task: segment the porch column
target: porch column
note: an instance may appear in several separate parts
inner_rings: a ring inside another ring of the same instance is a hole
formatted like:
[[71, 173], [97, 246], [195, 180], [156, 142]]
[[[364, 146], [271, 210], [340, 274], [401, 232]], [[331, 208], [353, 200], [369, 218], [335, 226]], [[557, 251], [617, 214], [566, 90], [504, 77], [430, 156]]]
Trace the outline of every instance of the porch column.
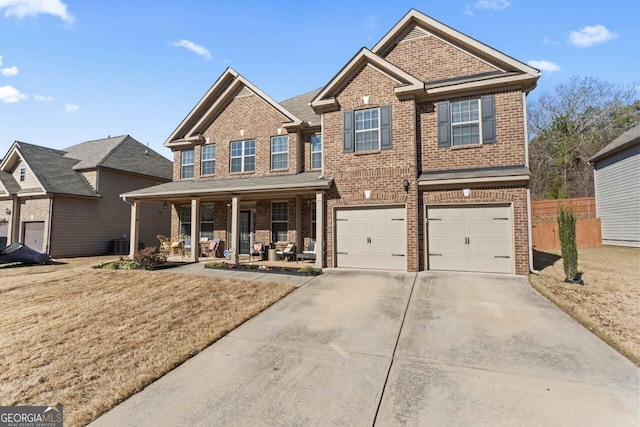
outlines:
[[230, 258], [231, 263], [236, 264], [239, 262], [239, 213], [240, 215], [239, 196], [233, 196], [232, 199], [231, 224], [231, 240], [229, 249], [231, 253]]
[[8, 240], [7, 245], [17, 242], [21, 242], [20, 229], [20, 222], [21, 214], [20, 210], [21, 206], [20, 200], [18, 197], [14, 197], [13, 200], [11, 215], [9, 225], [10, 229], [8, 233]]
[[129, 241], [130, 243], [129, 258], [133, 259], [135, 254], [138, 250], [139, 230], [139, 217], [141, 205], [141, 201], [135, 200], [131, 204], [131, 217], [130, 230]]
[[321, 191], [316, 194], [316, 261], [315, 268], [323, 268], [324, 262], [324, 231], [324, 195]]
[[193, 262], [197, 262], [199, 257], [200, 245], [200, 203], [199, 199], [195, 198], [191, 200], [191, 250], [189, 256], [189, 261]]
[[302, 232], [302, 200], [301, 196], [296, 196], [296, 225], [295, 223], [296, 230], [296, 249], [298, 253], [302, 253], [303, 249], [303, 244], [304, 244]]

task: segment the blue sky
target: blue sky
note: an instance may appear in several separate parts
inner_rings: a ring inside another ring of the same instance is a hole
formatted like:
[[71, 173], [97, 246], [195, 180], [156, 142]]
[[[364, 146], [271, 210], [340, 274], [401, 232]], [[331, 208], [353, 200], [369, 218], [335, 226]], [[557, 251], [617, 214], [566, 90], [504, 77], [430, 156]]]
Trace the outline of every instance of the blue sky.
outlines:
[[227, 66], [232, 67], [278, 101], [325, 85], [362, 46], [370, 48], [412, 7], [523, 62], [540, 61], [531, 64], [544, 70], [537, 89], [529, 96], [531, 100], [574, 75], [591, 76], [626, 85], [638, 82], [640, 66], [640, 2], [627, 0], [566, 2], [545, 0], [393, 1], [343, 2], [321, 1], [144, 1], [0, 0], [0, 157], [17, 140], [58, 148], [111, 135], [129, 134], [169, 158], [171, 153], [161, 145]]

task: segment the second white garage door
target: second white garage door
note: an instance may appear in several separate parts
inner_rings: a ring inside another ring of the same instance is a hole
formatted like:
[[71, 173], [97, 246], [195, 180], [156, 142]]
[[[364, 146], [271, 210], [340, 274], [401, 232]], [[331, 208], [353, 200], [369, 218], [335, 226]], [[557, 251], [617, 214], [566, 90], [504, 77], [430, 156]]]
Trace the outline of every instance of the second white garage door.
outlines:
[[336, 210], [336, 267], [364, 268], [406, 271], [406, 208], [372, 208]]
[[462, 207], [458, 206], [432, 207], [427, 208], [428, 238], [428, 257], [429, 269], [435, 270], [507, 273], [513, 273], [513, 245], [512, 241], [513, 227], [511, 209], [510, 205], [479, 205]]

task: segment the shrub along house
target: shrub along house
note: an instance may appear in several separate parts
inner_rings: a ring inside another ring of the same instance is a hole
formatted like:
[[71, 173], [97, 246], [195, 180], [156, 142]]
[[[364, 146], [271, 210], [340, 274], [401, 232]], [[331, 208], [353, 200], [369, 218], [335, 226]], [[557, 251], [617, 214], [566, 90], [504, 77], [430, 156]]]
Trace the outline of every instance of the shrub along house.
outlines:
[[[527, 93], [535, 87], [540, 72], [413, 9], [370, 50], [363, 47], [323, 88], [278, 103], [232, 69], [227, 69], [164, 143], [174, 152], [173, 182], [122, 194], [132, 205], [132, 218], [146, 201], [172, 203], [172, 233], [221, 238], [235, 261], [237, 254], [248, 252], [252, 234], [257, 242], [295, 241], [299, 249], [316, 240], [317, 266], [385, 269], [409, 271], [428, 269], [526, 274], [530, 270], [528, 164], [525, 102]], [[134, 221], [131, 234], [137, 233]]]
[[[21, 242], [34, 249], [58, 257], [84, 256], [106, 254], [113, 249], [113, 242], [129, 234], [130, 207], [119, 198], [119, 193], [170, 181], [172, 168], [170, 161], [129, 136], [116, 137], [84, 142], [62, 150], [58, 150], [17, 141], [13, 144], [0, 164], [0, 222], [7, 224], [0, 229], [9, 242]], [[161, 205], [149, 204], [144, 213], [144, 224], [136, 240], [143, 245], [158, 246], [157, 234], [170, 232], [170, 217], [168, 212], [164, 212]]]

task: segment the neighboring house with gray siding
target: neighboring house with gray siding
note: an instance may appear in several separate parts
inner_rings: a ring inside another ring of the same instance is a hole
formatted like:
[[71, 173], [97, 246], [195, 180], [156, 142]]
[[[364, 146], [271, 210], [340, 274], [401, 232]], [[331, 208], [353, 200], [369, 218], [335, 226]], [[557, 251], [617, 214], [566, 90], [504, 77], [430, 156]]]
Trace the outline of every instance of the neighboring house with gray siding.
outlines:
[[[172, 162], [127, 135], [84, 142], [62, 150], [58, 150], [17, 141], [13, 144], [0, 164], [0, 223], [6, 224], [0, 228], [0, 237], [7, 237], [7, 243], [20, 242], [37, 250], [48, 253], [53, 257], [69, 257], [108, 254], [114, 240], [128, 237], [130, 226], [130, 206], [119, 197], [121, 193], [164, 183], [172, 179]], [[141, 213], [139, 242], [146, 246], [158, 246], [156, 234], [170, 234], [170, 215], [161, 204], [148, 204]]]
[[603, 244], [640, 247], [640, 124], [624, 133], [589, 159], [589, 163], [594, 164], [596, 206], [597, 216], [601, 219]]

